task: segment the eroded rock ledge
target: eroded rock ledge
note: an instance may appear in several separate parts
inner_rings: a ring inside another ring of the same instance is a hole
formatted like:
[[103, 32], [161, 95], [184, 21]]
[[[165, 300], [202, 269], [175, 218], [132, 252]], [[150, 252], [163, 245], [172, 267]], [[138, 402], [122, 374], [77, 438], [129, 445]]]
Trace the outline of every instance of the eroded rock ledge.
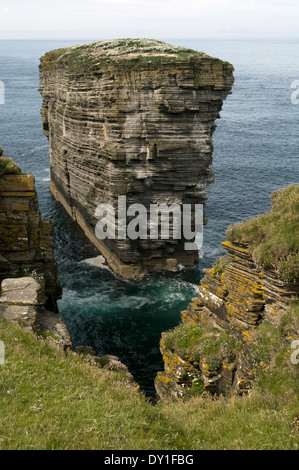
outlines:
[[[299, 337], [299, 323], [298, 319], [299, 307], [299, 265], [292, 261], [298, 259], [298, 234], [296, 230], [298, 216], [299, 186], [287, 189], [274, 206], [272, 213], [243, 223], [238, 231], [242, 233], [248, 225], [247, 234], [240, 240], [226, 241], [222, 244], [228, 254], [219, 259], [211, 269], [206, 271], [199, 287], [199, 294], [181, 314], [182, 322], [178, 327], [162, 334], [160, 347], [164, 362], [165, 370], [157, 375], [155, 385], [158, 397], [164, 399], [182, 400], [193, 395], [220, 394], [235, 396], [251, 391], [257, 372], [267, 366], [265, 356], [269, 362], [282, 347], [289, 348], [292, 340]], [[271, 259], [272, 268], [260, 268], [254, 256], [250, 239], [260, 238], [267, 246], [267, 251], [275, 250], [279, 255]], [[283, 243], [283, 238], [276, 235], [281, 229], [285, 232], [286, 224], [284, 220], [274, 222], [278, 211], [285, 214], [285, 218], [289, 219], [289, 231], [294, 236]], [[276, 267], [283, 263], [285, 257], [290, 268], [282, 272], [286, 278], [290, 271], [293, 279], [282, 279]], [[273, 245], [270, 239], [271, 234], [267, 237], [267, 229], [273, 221]], [[291, 307], [295, 301], [297, 306], [294, 314]]]
[[51, 191], [104, 256], [113, 271], [127, 279], [135, 279], [149, 272], [159, 270], [177, 270], [177, 265], [193, 266], [198, 260], [198, 251], [184, 251], [183, 240], [98, 240], [95, 235], [96, 218], [95, 209], [99, 204], [108, 203], [117, 209], [117, 197], [123, 195], [127, 196], [127, 206], [137, 202], [144, 205], [148, 210], [150, 204], [194, 203], [204, 204], [206, 197], [206, 188], [213, 180], [212, 157], [212, 138], [223, 102], [231, 90], [233, 82], [233, 68], [230, 64], [202, 53], [156, 41], [138, 39], [105, 41], [51, 51], [41, 58], [40, 69], [40, 90], [43, 100], [41, 115], [43, 131], [49, 137], [51, 162]]
[[0, 282], [1, 286], [0, 297], [0, 315], [8, 321], [15, 321], [21, 324], [26, 328], [51, 331], [65, 342], [69, 343], [69, 335], [66, 327], [58, 316], [57, 300], [61, 298], [62, 289], [58, 279], [58, 273], [51, 236], [54, 221], [42, 219], [39, 208], [34, 176], [30, 174], [24, 174], [11, 158], [2, 157], [2, 152], [0, 148]]

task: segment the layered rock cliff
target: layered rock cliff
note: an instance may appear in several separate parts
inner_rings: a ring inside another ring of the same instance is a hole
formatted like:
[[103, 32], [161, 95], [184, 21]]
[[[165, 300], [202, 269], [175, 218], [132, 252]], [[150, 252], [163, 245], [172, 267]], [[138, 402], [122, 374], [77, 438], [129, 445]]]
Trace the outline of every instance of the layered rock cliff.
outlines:
[[[61, 296], [62, 290], [58, 278], [58, 274], [51, 237], [54, 222], [42, 219], [39, 208], [34, 176], [22, 173], [20, 168], [11, 159], [0, 156], [0, 284], [3, 280], [3, 288], [5, 292], [1, 298], [1, 308], [14, 305], [22, 309], [22, 305], [36, 304], [45, 307], [48, 311], [57, 312], [57, 301]], [[17, 290], [20, 283], [18, 299], [14, 302], [9, 292]], [[26, 287], [28, 285], [30, 293], [29, 297], [33, 300], [26, 304]], [[19, 308], [14, 308], [16, 313]]]
[[292, 302], [298, 303], [299, 287], [299, 239], [298, 235], [299, 213], [299, 184], [272, 195], [272, 212], [229, 228], [227, 234], [229, 239], [222, 244], [228, 254], [217, 260], [212, 268], [206, 272], [199, 286], [199, 294], [181, 314], [182, 322], [177, 328], [162, 334], [160, 347], [166, 369], [157, 375], [155, 385], [159, 397], [179, 400], [195, 394], [214, 394], [237, 395], [245, 393], [252, 388], [258, 370], [266, 365], [277, 350], [289, 344], [291, 340], [299, 337], [298, 311], [292, 315]]
[[52, 51], [41, 58], [40, 69], [40, 90], [43, 100], [41, 115], [43, 131], [49, 139], [51, 162], [51, 191], [83, 229], [86, 234], [104, 256], [112, 269], [124, 278], [133, 279], [155, 270], [176, 270], [178, 264], [193, 266], [198, 260], [198, 250], [186, 251], [184, 247], [184, 239], [142, 239], [132, 240], [128, 238], [99, 240], [95, 235], [95, 227], [98, 221], [95, 215], [96, 207], [100, 204], [110, 204], [117, 209], [118, 196], [126, 196], [127, 207], [134, 203], [142, 204], [148, 212], [151, 204], [204, 204], [206, 197], [206, 188], [213, 180], [212, 157], [212, 138], [223, 102], [231, 90], [233, 82], [233, 68], [229, 63], [210, 57], [206, 54], [156, 41], [138, 40], [104, 41]]

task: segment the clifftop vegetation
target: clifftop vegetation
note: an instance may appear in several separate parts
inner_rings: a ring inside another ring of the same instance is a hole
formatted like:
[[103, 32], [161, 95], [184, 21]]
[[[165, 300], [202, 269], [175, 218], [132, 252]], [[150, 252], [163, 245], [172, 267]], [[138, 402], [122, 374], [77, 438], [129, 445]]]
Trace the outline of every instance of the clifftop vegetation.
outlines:
[[297, 283], [299, 280], [299, 237], [298, 233], [299, 221], [299, 183], [272, 193], [271, 198], [272, 207], [270, 211], [255, 218], [243, 221], [229, 227], [227, 231], [227, 237], [230, 242], [245, 245], [249, 250], [256, 264], [263, 269], [268, 270], [273, 270], [282, 280]]
[[[216, 400], [211, 398], [192, 397], [184, 403], [161, 402], [153, 406], [137, 391], [124, 373], [101, 369], [92, 364], [92, 358], [66, 351], [50, 337], [45, 339], [23, 330], [19, 325], [0, 320], [1, 339], [5, 345], [5, 364], [1, 366], [0, 409], [0, 449], [26, 450], [30, 449], [41, 450], [87, 450], [91, 449], [118, 450], [144, 449], [148, 450], [241, 449], [298, 449], [299, 416], [298, 411], [298, 366], [290, 364], [291, 347], [284, 348], [271, 356], [270, 364], [263, 368], [251, 395], [233, 399], [221, 397]], [[266, 347], [259, 352], [261, 360], [268, 351]]]
[[[299, 365], [290, 359], [295, 353], [292, 343], [298, 333], [299, 305], [298, 299], [292, 299], [287, 310], [279, 312], [276, 324], [260, 323], [250, 336], [255, 378], [253, 387], [248, 395], [229, 397], [220, 396], [216, 399], [208, 394], [202, 395], [203, 385], [199, 380], [195, 381], [184, 401], [161, 400], [153, 407], [136, 387], [133, 381], [121, 370], [115, 372], [97, 364], [92, 355], [76, 353], [63, 347], [55, 338], [39, 336], [23, 330], [18, 324], [7, 322], [0, 317], [0, 338], [5, 346], [5, 363], [0, 366], [1, 377], [0, 396], [0, 449], [49, 449], [160, 450], [228, 449], [233, 450], [297, 450], [299, 443]], [[269, 214], [237, 225], [229, 230], [232, 240], [241, 240], [244, 244], [249, 242], [274, 244], [280, 235], [292, 253], [297, 233], [292, 237], [298, 214], [298, 185], [272, 194], [272, 209]], [[165, 341], [167, 347], [186, 357], [204, 354], [209, 363], [217, 369], [224, 357], [233, 363], [240, 350], [240, 342], [227, 331], [218, 331], [194, 324], [180, 326], [166, 334]]]
[[51, 51], [46, 54], [49, 60], [53, 59], [54, 60], [58, 59], [75, 58], [81, 55], [86, 55], [95, 56], [99, 58], [110, 57], [125, 56], [133, 54], [138, 55], [161, 55], [166, 56], [170, 55], [175, 56], [195, 56], [199, 55], [209, 57], [203, 52], [199, 52], [185, 47], [177, 46], [157, 40], [151, 39], [144, 39], [139, 38], [135, 39], [120, 39], [97, 41], [86, 44], [72, 46], [65, 48], [61, 48]]
[[18, 166], [12, 159], [7, 157], [3, 157], [3, 150], [0, 146], [0, 177], [6, 175], [17, 175], [21, 173], [21, 169]]
[[98, 69], [99, 63], [110, 65], [116, 62], [126, 61], [126, 66], [137, 67], [152, 63], [157, 64], [181, 60], [191, 61], [195, 63], [205, 58], [215, 61], [222, 62], [218, 59], [212, 58], [204, 52], [200, 52], [192, 49], [174, 45], [161, 41], [153, 39], [141, 39], [143, 38], [129, 39], [120, 39], [97, 41], [85, 44], [56, 49], [48, 52], [41, 59], [41, 66], [51, 69], [56, 65], [69, 66], [73, 72], [91, 72]]

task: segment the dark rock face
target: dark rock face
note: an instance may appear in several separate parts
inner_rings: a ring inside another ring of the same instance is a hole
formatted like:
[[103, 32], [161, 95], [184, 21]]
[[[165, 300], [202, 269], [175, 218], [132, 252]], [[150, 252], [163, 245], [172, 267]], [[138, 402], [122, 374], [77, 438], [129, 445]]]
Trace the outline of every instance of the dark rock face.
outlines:
[[228, 63], [191, 50], [168, 45], [159, 41], [135, 40], [114, 40], [52, 51], [41, 58], [40, 71], [40, 90], [43, 100], [41, 115], [43, 131], [49, 137], [51, 162], [51, 188], [54, 195], [78, 223], [104, 256], [112, 269], [124, 278], [134, 279], [154, 270], [177, 270], [177, 265], [193, 266], [198, 260], [198, 251], [184, 251], [184, 240], [164, 239], [113, 239], [99, 240], [95, 235], [96, 218], [95, 211], [98, 204], [107, 203], [117, 208], [118, 196], [126, 196], [128, 206], [134, 203], [143, 204], [148, 211], [151, 204], [204, 204], [206, 197], [206, 188], [213, 180], [212, 157], [212, 138], [223, 102], [231, 90], [233, 82], [233, 67]]

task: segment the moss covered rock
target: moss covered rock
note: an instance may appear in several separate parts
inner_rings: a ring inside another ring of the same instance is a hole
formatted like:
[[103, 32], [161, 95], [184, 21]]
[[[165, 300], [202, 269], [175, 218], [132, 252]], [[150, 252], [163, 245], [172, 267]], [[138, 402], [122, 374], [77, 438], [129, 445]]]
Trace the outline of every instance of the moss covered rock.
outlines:
[[7, 157], [3, 157], [3, 151], [1, 147], [0, 150], [0, 177], [6, 175], [18, 175], [22, 172], [20, 168], [11, 158]]
[[171, 398], [179, 399], [197, 394], [204, 395], [201, 382], [210, 394], [241, 395], [248, 393], [256, 384], [271, 389], [271, 393], [276, 390], [286, 390], [277, 385], [283, 382], [285, 376], [291, 384], [295, 375], [289, 370], [290, 358], [280, 371], [273, 358], [290, 357], [290, 342], [299, 337], [299, 282], [298, 267], [299, 239], [298, 235], [299, 215], [299, 185], [292, 185], [284, 189], [273, 192], [271, 196], [272, 207], [270, 212], [229, 227], [227, 234], [228, 240], [222, 243], [227, 253], [224, 257], [219, 258], [211, 269], [206, 270], [199, 287], [199, 294], [181, 314], [182, 322], [178, 327], [163, 334], [160, 345], [165, 371], [158, 374], [155, 384], [157, 393], [160, 398]]

